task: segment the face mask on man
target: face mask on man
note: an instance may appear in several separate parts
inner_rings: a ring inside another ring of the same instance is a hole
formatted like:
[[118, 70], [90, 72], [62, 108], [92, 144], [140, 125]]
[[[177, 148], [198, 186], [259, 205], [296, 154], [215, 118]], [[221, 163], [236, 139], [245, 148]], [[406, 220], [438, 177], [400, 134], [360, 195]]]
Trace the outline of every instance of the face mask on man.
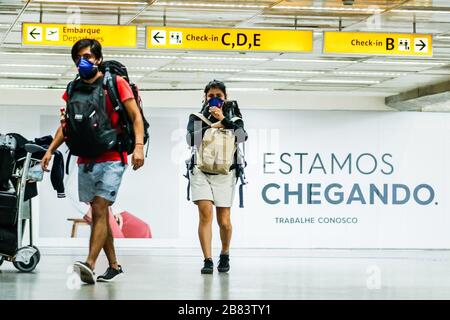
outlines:
[[86, 59], [82, 57], [79, 61], [77, 65], [80, 77], [85, 80], [87, 80], [91, 79], [97, 74], [98, 70], [98, 66]]

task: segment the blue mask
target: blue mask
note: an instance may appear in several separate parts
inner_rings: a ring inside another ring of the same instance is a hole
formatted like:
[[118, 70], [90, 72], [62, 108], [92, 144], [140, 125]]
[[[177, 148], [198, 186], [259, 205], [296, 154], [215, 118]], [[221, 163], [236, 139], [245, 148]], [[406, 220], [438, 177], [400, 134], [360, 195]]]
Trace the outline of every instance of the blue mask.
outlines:
[[212, 107], [216, 107], [221, 108], [224, 102], [225, 101], [217, 97], [214, 97], [212, 98], [208, 101], [209, 106]]
[[94, 64], [88, 60], [82, 57], [78, 63], [77, 65], [80, 77], [85, 80], [88, 80], [92, 78], [96, 75], [98, 71], [98, 67]]

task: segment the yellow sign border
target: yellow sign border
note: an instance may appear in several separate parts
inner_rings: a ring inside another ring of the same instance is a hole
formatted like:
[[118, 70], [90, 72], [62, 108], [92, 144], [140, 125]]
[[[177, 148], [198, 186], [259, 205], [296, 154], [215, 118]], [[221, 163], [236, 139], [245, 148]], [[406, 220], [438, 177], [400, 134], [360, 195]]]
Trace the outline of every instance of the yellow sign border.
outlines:
[[102, 43], [102, 47], [109, 48], [130, 48], [128, 49], [138, 48], [138, 30], [137, 26], [133, 25], [127, 25], [105, 24], [78, 24], [80, 25], [74, 24], [53, 23], [23, 22], [21, 24], [21, 46], [25, 47], [46, 48], [67, 48], [72, 45], [55, 45], [35, 44], [37, 45], [29, 44], [24, 44], [23, 38], [24, 36], [24, 24], [31, 25], [29, 24], [44, 25], [57, 25], [80, 26], [89, 26], [110, 27], [135, 27], [135, 40], [136, 46], [104, 46]]
[[[309, 54], [314, 52], [314, 30], [297, 30], [275, 29], [268, 29], [246, 28], [228, 28], [228, 29], [232, 30], [247, 30], [270, 31], [278, 31], [301, 32], [309, 32], [311, 35], [311, 47], [310, 51], [282, 51], [260, 50], [255, 51], [249, 50], [233, 50], [211, 49], [195, 49], [179, 48], [181, 49], [173, 48], [151, 48], [147, 46], [148, 34], [148, 28], [177, 28], [177, 26], [164, 26], [144, 25], [145, 31], [145, 50], [168, 50], [172, 51], [179, 50], [183, 51], [186, 50], [190, 50], [198, 52], [251, 52], [272, 53], [277, 52], [296, 53], [303, 54], [301, 53]], [[181, 29], [227, 29], [226, 28], [212, 27], [205, 28], [197, 27], [178, 27]]]
[[[421, 58], [428, 58], [433, 57], [434, 53], [433, 47], [434, 41], [433, 34], [411, 33], [395, 33], [391, 32], [387, 33], [383, 32], [375, 32], [363, 31], [359, 32], [341, 31], [324, 31], [322, 38], [322, 54], [327, 55], [339, 55], [362, 56], [389, 56], [398, 57]], [[394, 53], [396, 54], [382, 53], [355, 53], [333, 52], [325, 52], [325, 33], [344, 33], [351, 34], [349, 33], [368, 34], [373, 34], [392, 35], [401, 36], [399, 35], [411, 36], [411, 35], [431, 37], [432, 42], [430, 47], [432, 52], [429, 54], [400, 54]]]

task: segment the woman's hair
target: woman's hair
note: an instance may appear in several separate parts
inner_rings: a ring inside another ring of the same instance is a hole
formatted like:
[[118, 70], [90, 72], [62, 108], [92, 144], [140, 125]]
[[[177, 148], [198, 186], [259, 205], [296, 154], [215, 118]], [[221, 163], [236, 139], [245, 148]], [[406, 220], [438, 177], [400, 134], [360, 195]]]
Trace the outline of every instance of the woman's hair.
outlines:
[[227, 95], [226, 88], [225, 84], [221, 81], [217, 80], [213, 79], [215, 80], [210, 81], [205, 87], [204, 91], [205, 95], [209, 92], [210, 89], [220, 89], [224, 94], [226, 98]]
[[[211, 89], [219, 89], [224, 93], [225, 97], [227, 96], [225, 84], [221, 81], [217, 80], [211, 80], [206, 86], [204, 90], [205, 96], [209, 91]], [[242, 118], [242, 115], [236, 101], [228, 101], [227, 103], [226, 101], [223, 109], [225, 112], [228, 108], [232, 108], [232, 115], [238, 117]], [[210, 116], [208, 109], [208, 105], [207, 101], [205, 101], [201, 111], [206, 117]]]

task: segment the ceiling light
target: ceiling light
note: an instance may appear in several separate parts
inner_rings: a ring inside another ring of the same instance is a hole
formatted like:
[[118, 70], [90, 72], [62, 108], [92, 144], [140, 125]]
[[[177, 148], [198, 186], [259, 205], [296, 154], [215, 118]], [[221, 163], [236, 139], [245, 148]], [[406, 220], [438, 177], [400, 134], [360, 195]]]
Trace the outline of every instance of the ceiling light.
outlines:
[[37, 67], [48, 68], [67, 68], [72, 66], [70, 65], [48, 65], [30, 64], [0, 64], [0, 66], [5, 67], [28, 67], [35, 68], [33, 67], [39, 68]]
[[450, 40], [450, 36], [435, 36], [434, 39], [437, 40]]
[[405, 76], [409, 74], [407, 73], [403, 73], [383, 72], [368, 72], [350, 71], [335, 71], [333, 72], [334, 74], [345, 75], [366, 76], [389, 76], [387, 77], [394, 76]]
[[302, 79], [296, 79], [276, 78], [230, 78], [229, 81], [249, 82], [301, 82], [304, 80]]
[[59, 53], [41, 52], [0, 52], [0, 54], [5, 55], [27, 55], [50, 56], [65, 56], [70, 57], [70, 55], [66, 53]]
[[174, 71], [179, 72], [177, 71], [186, 72], [220, 72], [231, 73], [240, 72], [243, 70], [239, 69], [234, 69], [206, 68], [183, 68], [179, 67], [181, 68], [163, 68], [162, 71]]
[[34, 88], [43, 89], [64, 89], [67, 87], [65, 86], [61, 86], [55, 85], [57, 86], [36, 85], [26, 85], [28, 84], [20, 85], [4, 84], [0, 84], [0, 88], [7, 88], [26, 89]]
[[273, 9], [282, 9], [293, 10], [324, 11], [338, 11], [361, 12], [376, 13], [380, 13], [384, 11], [383, 9], [375, 8], [355, 8], [333, 7], [325, 7], [303, 6], [274, 6]]
[[149, 3], [145, 2], [124, 1], [111, 1], [103, 0], [105, 1], [97, 0], [33, 0], [34, 3], [56, 3], [54, 4], [61, 3], [68, 3], [89, 4], [104, 4], [123, 5], [146, 5]]
[[103, 56], [107, 57], [122, 58], [131, 58], [158, 59], [175, 59], [179, 58], [178, 56], [162, 55], [146, 55], [126, 54], [106, 54]]
[[272, 89], [270, 88], [231, 88], [227, 87], [227, 91], [238, 91], [243, 92], [258, 91], [256, 92], [265, 91], [272, 91]]
[[315, 59], [304, 59], [284, 58], [276, 58], [272, 60], [278, 62], [296, 62], [315, 63], [346, 63], [344, 64], [352, 63], [356, 63], [359, 61], [351, 60], [335, 60]]
[[158, 1], [153, 4], [153, 6], [173, 6], [194, 7], [216, 8], [257, 8], [255, 9], [262, 8], [269, 8], [265, 5], [257, 5], [235, 4], [228, 4], [222, 3], [224, 4], [216, 3], [207, 3], [177, 2], [162, 2]]
[[158, 69], [159, 68], [151, 67], [129, 67], [126, 69], [130, 70], [139, 71], [153, 71]]
[[323, 71], [313, 71], [293, 70], [247, 70], [244, 72], [249, 73], [258, 73], [265, 74], [263, 73], [278, 74], [325, 74], [325, 72]]
[[19, 72], [0, 72], [0, 76], [1, 75], [9, 76], [7, 75], [14, 76], [44, 76], [57, 77], [61, 77], [62, 75], [63, 74], [49, 73], [37, 73]]
[[448, 63], [438, 62], [418, 61], [395, 61], [369, 60], [365, 60], [367, 61], [363, 61], [363, 63], [372, 64], [392, 64], [411, 65], [423, 65], [434, 66], [445, 65]]
[[380, 82], [381, 81], [371, 80], [352, 80], [334, 79], [310, 79], [305, 81], [312, 83], [327, 83], [334, 84], [332, 83], [339, 84], [379, 84]]
[[246, 58], [230, 57], [220, 56], [222, 57], [215, 56], [217, 57], [211, 56], [190, 56], [192, 57], [186, 56], [188, 57], [182, 57], [182, 59], [191, 60], [212, 60], [239, 61], [267, 61], [270, 59], [266, 58]]
[[418, 13], [437, 14], [450, 14], [450, 10], [446, 11], [442, 10], [424, 10], [410, 9], [412, 10], [404, 9], [395, 9], [388, 12], [397, 13]]

